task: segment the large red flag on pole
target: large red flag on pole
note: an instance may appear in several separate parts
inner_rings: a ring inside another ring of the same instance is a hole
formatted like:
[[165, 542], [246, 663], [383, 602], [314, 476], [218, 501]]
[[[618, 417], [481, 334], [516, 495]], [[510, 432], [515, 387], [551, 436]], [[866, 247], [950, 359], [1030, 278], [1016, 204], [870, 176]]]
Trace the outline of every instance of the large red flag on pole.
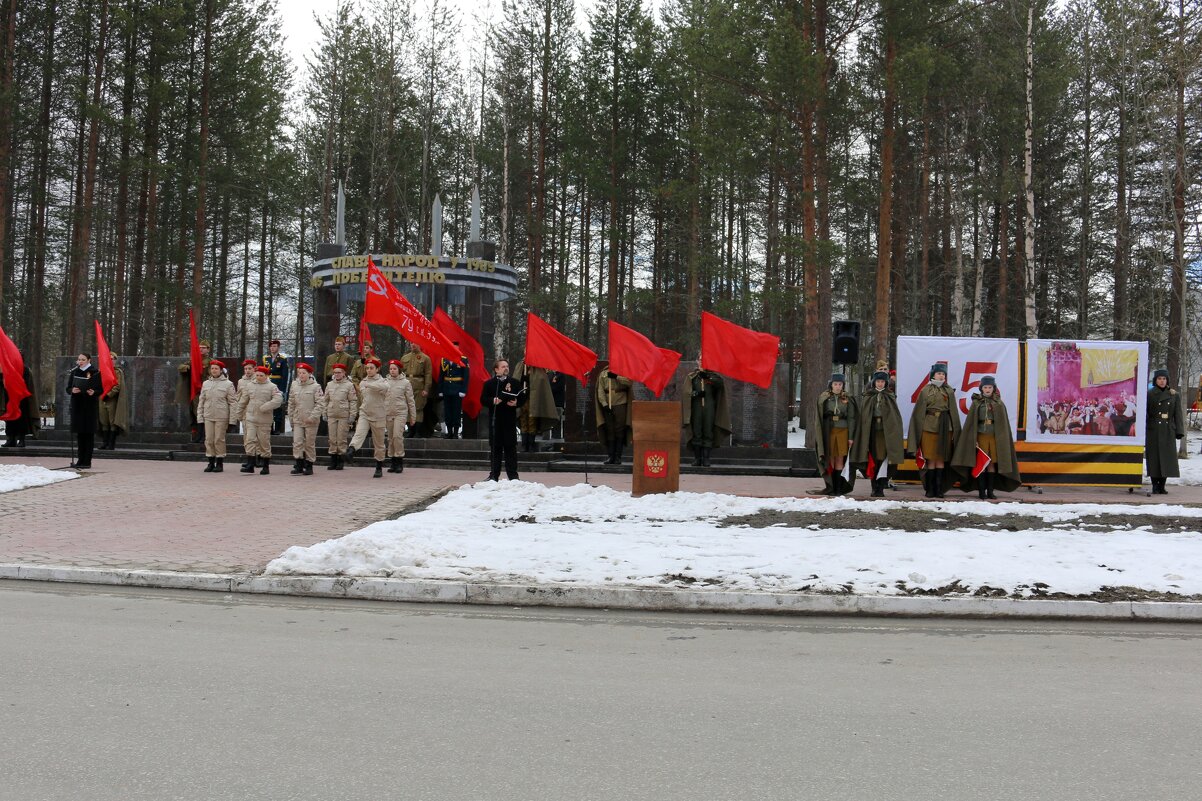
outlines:
[[700, 365], [702, 369], [715, 371], [734, 379], [750, 382], [765, 389], [771, 385], [779, 352], [780, 337], [771, 334], [759, 332], [736, 325], [707, 312], [702, 312], [701, 358]]
[[203, 372], [203, 358], [200, 351], [200, 343], [197, 332], [194, 310], [189, 309], [190, 331], [190, 378], [191, 398], [195, 399], [202, 387], [205, 379]]
[[456, 364], [462, 363], [463, 353], [453, 345], [450, 338], [413, 306], [393, 284], [382, 274], [369, 257], [365, 305], [362, 319], [364, 323], [380, 324], [391, 327], [408, 341], [417, 343], [429, 354], [432, 360], [445, 358]]
[[20, 416], [19, 404], [22, 400], [30, 396], [31, 392], [24, 378], [24, 359], [15, 344], [0, 326], [0, 370], [3, 374], [3, 384], [7, 400], [6, 405], [0, 412], [0, 420], [17, 420]]
[[98, 366], [102, 381], [102, 396], [107, 395], [112, 388], [117, 385], [117, 377], [112, 361], [111, 351], [103, 335], [101, 326], [98, 320], [95, 320]]
[[569, 338], [536, 316], [533, 312], [529, 312], [527, 322], [527, 337], [524, 361], [527, 367], [539, 367], [557, 371], [580, 378], [582, 382], [587, 383], [587, 374], [598, 361], [595, 352]]
[[659, 397], [674, 375], [682, 354], [672, 350], [658, 347], [642, 334], [630, 328], [610, 320], [608, 326], [609, 354], [609, 368], [610, 372], [641, 382]]
[[485, 364], [485, 355], [481, 344], [463, 329], [440, 307], [437, 306], [431, 321], [454, 341], [458, 341], [460, 349], [467, 358], [469, 370], [468, 388], [462, 405], [464, 411], [470, 418], [475, 419], [481, 410], [480, 393], [489, 376], [489, 372]]

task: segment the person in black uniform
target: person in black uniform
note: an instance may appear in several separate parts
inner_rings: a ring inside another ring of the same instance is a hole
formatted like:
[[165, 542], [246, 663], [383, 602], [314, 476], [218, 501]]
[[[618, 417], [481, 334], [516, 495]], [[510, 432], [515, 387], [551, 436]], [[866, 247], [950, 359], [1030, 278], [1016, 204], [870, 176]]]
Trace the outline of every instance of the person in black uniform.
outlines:
[[271, 434], [284, 434], [284, 423], [289, 381], [289, 365], [287, 357], [279, 353], [281, 342], [277, 339], [272, 339], [269, 344], [269, 353], [262, 358], [262, 364], [270, 368], [269, 380], [279, 388], [284, 398], [282, 405], [274, 410]]
[[[462, 402], [468, 386], [468, 366], [466, 356], [462, 365], [457, 365], [444, 358], [441, 363], [439, 385], [439, 392], [443, 401], [444, 421], [447, 428], [446, 438], [460, 438], [460, 430], [462, 418]], [[457, 340], [454, 346], [459, 347]]]
[[99, 408], [100, 398], [103, 388], [99, 369], [92, 364], [90, 354], [79, 353], [76, 360], [76, 367], [70, 372], [66, 389], [70, 400], [70, 431], [77, 436], [77, 457], [72, 467], [87, 469], [91, 467], [92, 456], [94, 447], [94, 437], [99, 425]]
[[524, 383], [509, 376], [509, 364], [505, 359], [498, 359], [494, 365], [494, 376], [483, 385], [480, 398], [481, 405], [490, 411], [489, 439], [491, 456], [489, 480], [498, 481], [503, 459], [508, 480], [518, 480], [517, 459], [517, 421], [518, 409], [527, 401]]

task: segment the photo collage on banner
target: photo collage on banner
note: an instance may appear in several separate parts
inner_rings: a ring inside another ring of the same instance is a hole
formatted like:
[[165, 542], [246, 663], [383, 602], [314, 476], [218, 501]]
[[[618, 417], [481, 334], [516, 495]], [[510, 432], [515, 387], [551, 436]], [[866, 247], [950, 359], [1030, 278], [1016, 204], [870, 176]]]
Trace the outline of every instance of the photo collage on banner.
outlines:
[[1015, 438], [1019, 421], [1020, 373], [1020, 347], [1017, 339], [901, 336], [897, 341], [897, 400], [904, 427], [908, 426], [918, 393], [929, 380], [929, 368], [938, 361], [948, 365], [948, 383], [956, 392], [958, 410], [962, 421], [970, 408], [973, 394], [979, 391], [980, 379], [986, 375], [995, 375], [998, 391], [1008, 408]]
[[1148, 346], [1145, 342], [1065, 341], [1030, 340], [1028, 344], [1026, 424], [1027, 442], [1074, 444], [1143, 446], [1145, 438], [1144, 421], [1146, 412], [1148, 364]]

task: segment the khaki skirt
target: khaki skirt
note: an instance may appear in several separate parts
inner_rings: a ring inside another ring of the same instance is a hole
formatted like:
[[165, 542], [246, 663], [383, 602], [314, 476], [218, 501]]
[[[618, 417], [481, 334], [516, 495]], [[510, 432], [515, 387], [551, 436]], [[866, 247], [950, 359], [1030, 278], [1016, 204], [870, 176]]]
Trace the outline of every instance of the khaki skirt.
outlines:
[[977, 433], [977, 447], [987, 455], [991, 461], [996, 462], [997, 456], [997, 448], [996, 435], [993, 433]]
[[950, 460], [950, 437], [945, 435], [942, 438], [938, 432], [929, 432], [923, 431], [921, 438], [921, 447], [924, 458], [928, 460], [946, 462]]
[[828, 460], [847, 456], [849, 451], [849, 429], [831, 427], [827, 442], [826, 455]]

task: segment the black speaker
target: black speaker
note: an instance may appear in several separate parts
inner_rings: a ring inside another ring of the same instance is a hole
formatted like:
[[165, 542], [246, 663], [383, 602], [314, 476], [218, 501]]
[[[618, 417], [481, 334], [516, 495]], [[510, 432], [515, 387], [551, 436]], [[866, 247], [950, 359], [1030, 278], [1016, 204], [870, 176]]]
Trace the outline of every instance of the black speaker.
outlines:
[[858, 363], [859, 355], [860, 322], [856, 321], [840, 320], [833, 322], [832, 331], [832, 364], [838, 364], [842, 365]]

